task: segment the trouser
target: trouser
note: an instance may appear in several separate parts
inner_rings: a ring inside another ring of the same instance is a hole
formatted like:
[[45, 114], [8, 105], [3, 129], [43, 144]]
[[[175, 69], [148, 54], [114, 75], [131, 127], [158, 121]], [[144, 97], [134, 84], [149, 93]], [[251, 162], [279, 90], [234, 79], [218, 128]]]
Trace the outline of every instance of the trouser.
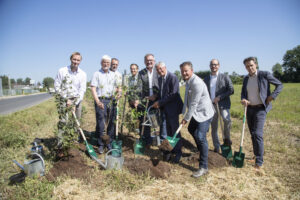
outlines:
[[248, 127], [250, 131], [253, 148], [253, 151], [256, 158], [256, 164], [260, 166], [263, 164], [264, 145], [263, 136], [263, 129], [266, 117], [266, 112], [264, 107], [252, 107], [248, 106], [247, 113], [247, 119]]
[[[216, 111], [213, 117], [211, 124], [211, 132], [214, 148], [218, 150], [220, 148], [220, 144], [218, 136], [218, 124], [219, 118], [216, 104], [213, 104]], [[220, 114], [223, 120], [224, 128], [224, 135], [223, 142], [226, 138], [229, 142], [230, 141], [230, 137], [231, 121], [229, 109], [222, 109], [220, 106], [219, 108]]]
[[101, 135], [102, 137], [106, 131], [106, 134], [110, 136], [109, 145], [108, 143], [107, 148], [111, 149], [111, 142], [112, 142], [114, 138], [116, 113], [116, 104], [114, 100], [106, 99], [99, 98], [99, 99], [104, 105], [104, 109], [99, 108], [95, 101], [96, 121], [96, 135], [98, 135], [98, 145], [100, 146], [104, 146], [103, 139], [102, 141]]
[[199, 168], [209, 169], [208, 168], [208, 144], [207, 140], [206, 135], [209, 129], [210, 123], [211, 125], [212, 118], [209, 119], [203, 122], [198, 122], [192, 117], [188, 127], [189, 132], [193, 137], [200, 153], [199, 164]]

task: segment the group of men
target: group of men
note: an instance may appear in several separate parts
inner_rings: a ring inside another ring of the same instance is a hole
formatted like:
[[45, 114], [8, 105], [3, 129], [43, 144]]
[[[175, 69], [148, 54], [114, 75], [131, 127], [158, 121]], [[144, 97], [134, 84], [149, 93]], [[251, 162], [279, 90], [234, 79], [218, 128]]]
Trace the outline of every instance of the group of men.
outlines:
[[[155, 58], [153, 54], [146, 54], [144, 58], [145, 68], [139, 71], [139, 66], [136, 64], [130, 64], [131, 75], [128, 80], [128, 85], [132, 90], [127, 93], [130, 107], [142, 112], [142, 113], [151, 106], [156, 109], [160, 109], [160, 136], [162, 141], [168, 136], [173, 136], [180, 125], [184, 126], [188, 124], [188, 130], [194, 139], [200, 153], [199, 164], [199, 169], [191, 175], [196, 178], [200, 177], [208, 172], [208, 144], [206, 135], [210, 126], [213, 142], [215, 152], [220, 153], [220, 142], [218, 136], [218, 118], [221, 117], [224, 124], [224, 133], [223, 144], [229, 146], [233, 143], [230, 138], [231, 119], [230, 116], [230, 97], [234, 92], [233, 85], [228, 75], [219, 72], [220, 64], [217, 59], [210, 60], [210, 67], [211, 73], [203, 80], [197, 76], [194, 72], [192, 63], [188, 61], [181, 64], [180, 67], [182, 78], [185, 82], [185, 93], [183, 102], [180, 96], [179, 81], [176, 75], [167, 70], [167, 65], [163, 62], [155, 63]], [[241, 103], [248, 108], [247, 117], [247, 121], [251, 136], [255, 158], [255, 169], [260, 169], [263, 163], [264, 146], [263, 139], [263, 130], [266, 114], [271, 108], [271, 101], [275, 99], [282, 89], [282, 83], [274, 77], [269, 72], [257, 70], [257, 61], [255, 57], [249, 57], [244, 60], [244, 64], [248, 72], [244, 79], [241, 96]], [[121, 96], [121, 75], [117, 70], [119, 63], [118, 59], [104, 55], [101, 60], [101, 68], [94, 73], [91, 83], [92, 94], [94, 99], [96, 115], [96, 133], [99, 135], [98, 140], [98, 152], [103, 153], [105, 149], [111, 150], [111, 142], [114, 137], [115, 127], [116, 107], [118, 100]], [[77, 51], [70, 56], [71, 65], [60, 69], [55, 81], [55, 88], [57, 92], [61, 92], [62, 81], [65, 77], [70, 78], [73, 91], [71, 95], [62, 93], [66, 99], [74, 99], [76, 96], [76, 102], [68, 101], [67, 105], [75, 104], [77, 113], [80, 113], [81, 106], [80, 106], [86, 87], [86, 74], [78, 67], [82, 58]], [[181, 138], [172, 151], [163, 150], [163, 160], [175, 163], [179, 163], [182, 153], [182, 141], [180, 133], [176, 136]], [[150, 127], [145, 126], [143, 132], [142, 139], [146, 146], [152, 145], [152, 138], [150, 132]], [[105, 134], [109, 135], [110, 141], [104, 144], [102, 137]], [[275, 85], [274, 92], [270, 93], [270, 83]], [[140, 117], [140, 132], [141, 132], [143, 121], [143, 116]], [[179, 115], [183, 113], [183, 119], [179, 123]], [[80, 114], [76, 117], [80, 118]]]

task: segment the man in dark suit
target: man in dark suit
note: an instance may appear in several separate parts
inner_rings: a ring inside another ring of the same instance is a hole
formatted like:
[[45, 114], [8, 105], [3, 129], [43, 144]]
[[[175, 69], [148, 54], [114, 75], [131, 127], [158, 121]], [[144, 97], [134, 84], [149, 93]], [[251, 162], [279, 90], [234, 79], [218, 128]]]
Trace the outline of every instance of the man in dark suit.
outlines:
[[[271, 101], [275, 99], [281, 91], [283, 87], [282, 83], [271, 74], [270, 72], [257, 70], [257, 61], [255, 57], [250, 57], [243, 60], [243, 62], [249, 74], [244, 77], [242, 89], [241, 94], [241, 102], [244, 106], [248, 106], [247, 113], [247, 121], [251, 136], [253, 146], [253, 150], [255, 157], [255, 169], [259, 170], [263, 164], [264, 145], [263, 136], [263, 129], [267, 113], [272, 107]], [[271, 94], [270, 90], [270, 83], [275, 85], [275, 89]]]
[[[158, 79], [158, 84], [159, 88], [158, 99], [153, 105], [154, 108], [160, 108], [161, 110], [162, 119], [161, 132], [164, 132], [165, 128], [168, 136], [173, 136], [178, 128], [179, 126], [179, 114], [181, 114], [183, 106], [183, 102], [180, 96], [179, 86], [179, 82], [177, 76], [167, 70], [165, 63], [160, 62], [156, 64], [156, 68], [157, 72], [160, 76]], [[168, 162], [171, 158], [171, 153], [175, 154], [175, 158], [171, 162], [178, 163], [181, 157], [182, 153], [181, 149], [182, 143], [181, 139], [179, 141], [172, 151], [173, 152], [164, 151], [164, 160]], [[177, 137], [181, 138], [181, 137], [180, 132]], [[162, 136], [164, 140], [167, 136]], [[165, 126], [163, 125], [165, 121]]]
[[[143, 112], [151, 106], [158, 95], [157, 96], [158, 90], [158, 76], [155, 68], [154, 67], [155, 63], [155, 59], [153, 54], [146, 54], [144, 58], [144, 62], [146, 66], [147, 67], [140, 71], [138, 76], [139, 80], [142, 85], [142, 90], [140, 94], [140, 103], [138, 106], [138, 110], [139, 112]], [[148, 146], [152, 144], [152, 139], [150, 133], [151, 130], [149, 126], [145, 126], [144, 128], [144, 132], [142, 138], [143, 140], [146, 144]], [[144, 116], [140, 116], [139, 118], [140, 122], [140, 132], [141, 134], [143, 120]], [[149, 103], [148, 108], [145, 108], [147, 98], [149, 99]]]
[[215, 112], [211, 126], [212, 128], [211, 133], [213, 141], [214, 148], [214, 152], [220, 152], [220, 144], [218, 136], [218, 117], [222, 117], [224, 124], [224, 136], [223, 141], [225, 146], [230, 146], [232, 143], [230, 139], [230, 133], [231, 125], [230, 110], [231, 104], [230, 97], [234, 92], [233, 85], [228, 75], [219, 72], [220, 62], [216, 59], [211, 59], [210, 64], [211, 74], [205, 77], [204, 80], [210, 94], [211, 99], [213, 103], [215, 110], [217, 110], [217, 104], [219, 107], [219, 112], [221, 116], [218, 116], [218, 112]]

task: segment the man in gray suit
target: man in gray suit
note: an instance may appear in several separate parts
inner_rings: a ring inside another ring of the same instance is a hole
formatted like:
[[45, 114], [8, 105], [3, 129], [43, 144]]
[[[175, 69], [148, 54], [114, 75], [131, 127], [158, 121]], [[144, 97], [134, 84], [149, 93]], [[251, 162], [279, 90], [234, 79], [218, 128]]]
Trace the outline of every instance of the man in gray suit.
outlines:
[[[189, 132], [193, 137], [200, 153], [199, 166], [199, 170], [193, 173], [193, 177], [197, 178], [207, 173], [208, 173], [208, 145], [206, 137], [206, 133], [207, 133], [214, 114], [214, 109], [206, 86], [204, 82], [198, 76], [193, 73], [193, 67], [191, 62], [183, 62], [180, 66], [182, 76], [186, 83], [184, 104], [183, 111], [184, 116], [181, 123], [184, 125], [189, 121], [190, 121], [188, 128]], [[188, 110], [186, 113], [186, 108]]]
[[[255, 57], [248, 57], [243, 62], [249, 74], [244, 77], [242, 89], [241, 94], [241, 102], [244, 106], [248, 106], [247, 113], [247, 121], [249, 130], [251, 135], [253, 150], [255, 157], [255, 163], [254, 168], [259, 171], [263, 164], [264, 145], [263, 136], [263, 129], [266, 117], [267, 112], [271, 110], [272, 106], [271, 101], [275, 99], [281, 91], [283, 87], [281, 82], [273, 76], [270, 72], [257, 70], [257, 61]], [[270, 90], [270, 84], [275, 85], [275, 89], [271, 94]]]
[[[225, 146], [231, 146], [232, 143], [230, 139], [230, 130], [231, 126], [230, 109], [231, 104], [230, 97], [234, 92], [234, 89], [231, 81], [228, 75], [219, 72], [220, 62], [216, 59], [212, 59], [210, 62], [210, 66], [211, 74], [205, 77], [204, 80], [210, 94], [211, 99], [213, 103], [215, 110], [217, 110], [217, 104], [219, 107], [219, 112], [223, 120], [224, 124], [224, 136], [223, 141]], [[218, 112], [216, 112], [213, 118], [211, 125], [212, 128], [211, 133], [213, 141], [214, 148], [214, 152], [220, 153], [220, 144], [218, 136], [218, 116]]]

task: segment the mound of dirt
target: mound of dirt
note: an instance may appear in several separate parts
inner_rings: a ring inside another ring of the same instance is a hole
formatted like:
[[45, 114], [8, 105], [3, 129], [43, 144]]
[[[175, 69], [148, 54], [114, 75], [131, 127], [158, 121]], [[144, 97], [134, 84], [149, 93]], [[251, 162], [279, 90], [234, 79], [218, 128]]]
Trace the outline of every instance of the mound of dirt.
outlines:
[[[228, 166], [228, 162], [227, 162], [226, 158], [225, 158], [221, 155], [212, 151], [209, 151], [208, 154], [208, 168], [211, 169], [216, 168], [220, 168]], [[199, 162], [199, 153], [194, 153], [189, 157], [187, 158], [187, 162], [192, 164], [196, 164], [196, 166]]]
[[53, 167], [51, 168], [49, 172], [46, 176], [48, 180], [53, 181], [58, 177], [64, 175], [70, 176], [70, 177], [74, 178], [78, 178], [83, 180], [89, 178], [89, 170], [87, 169], [91, 168], [87, 165], [86, 165], [83, 157], [79, 150], [74, 148], [75, 149], [70, 149], [68, 158], [65, 158], [54, 163]]
[[134, 174], [141, 175], [149, 173], [150, 176], [152, 177], [164, 179], [168, 177], [170, 174], [171, 169], [169, 165], [167, 163], [163, 162], [161, 162], [157, 159], [148, 160], [141, 158], [135, 158], [137, 159], [132, 158], [128, 158], [127, 158], [125, 163], [124, 161], [124, 166], [128, 169], [130, 173]]

